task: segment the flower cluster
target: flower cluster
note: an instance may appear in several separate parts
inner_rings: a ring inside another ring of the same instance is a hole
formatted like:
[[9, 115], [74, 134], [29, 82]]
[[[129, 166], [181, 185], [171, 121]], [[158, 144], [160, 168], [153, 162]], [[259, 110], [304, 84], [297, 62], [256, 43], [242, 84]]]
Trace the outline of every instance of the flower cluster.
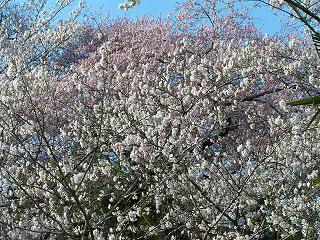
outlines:
[[263, 239], [319, 237], [319, 163], [320, 148], [319, 129], [314, 123], [309, 130], [304, 128], [316, 113], [313, 108], [288, 108], [284, 102], [319, 90], [319, 69], [315, 54], [305, 49], [307, 41], [291, 35], [289, 45], [285, 42], [286, 37], [265, 37], [250, 23], [239, 21], [239, 14], [218, 15], [220, 11], [206, 12], [216, 23], [212, 26], [199, 26], [200, 30], [189, 31], [184, 24], [190, 20], [192, 8], [186, 6], [180, 15], [183, 28], [162, 20], [143, 19], [132, 21], [124, 19], [109, 22], [97, 30], [90, 26], [79, 27], [74, 20], [62, 22], [55, 27], [44, 26], [45, 18], [29, 19], [28, 26], [16, 34], [12, 40], [5, 31], [1, 32], [1, 55], [4, 70], [1, 74], [0, 97], [0, 187], [0, 234], [9, 239], [195, 239]]

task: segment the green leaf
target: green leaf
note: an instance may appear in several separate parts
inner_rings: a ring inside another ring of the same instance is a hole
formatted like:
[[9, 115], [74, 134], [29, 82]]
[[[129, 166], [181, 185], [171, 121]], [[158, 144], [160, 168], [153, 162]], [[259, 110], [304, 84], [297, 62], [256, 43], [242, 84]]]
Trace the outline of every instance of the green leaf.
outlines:
[[320, 172], [317, 177], [312, 180], [311, 185], [311, 186], [315, 188], [320, 189]]
[[155, 224], [151, 216], [149, 215], [144, 215], [144, 217], [143, 215], [141, 219], [140, 217], [138, 224], [139, 223], [140, 226], [147, 227], [153, 226]]
[[285, 239], [290, 240], [303, 240], [304, 238], [302, 233], [300, 232], [298, 232], [293, 235]]
[[311, 97], [289, 102], [287, 104], [291, 106], [308, 105], [315, 105], [320, 104], [320, 95], [312, 97]]

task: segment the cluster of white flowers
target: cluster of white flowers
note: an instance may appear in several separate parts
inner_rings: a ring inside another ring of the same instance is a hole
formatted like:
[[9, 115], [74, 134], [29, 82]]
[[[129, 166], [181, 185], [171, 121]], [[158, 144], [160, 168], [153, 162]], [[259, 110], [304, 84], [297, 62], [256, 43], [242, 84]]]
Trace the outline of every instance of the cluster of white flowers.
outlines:
[[[278, 38], [263, 37], [250, 25], [238, 25], [236, 14], [215, 18], [217, 25], [197, 32], [173, 32], [169, 23], [144, 19], [135, 21], [123, 20], [112, 22], [99, 29], [104, 38], [89, 46], [77, 36], [88, 31], [89, 38], [98, 33], [88, 27], [81, 30], [73, 20], [62, 22], [53, 28], [43, 24], [46, 19], [33, 19], [30, 26], [11, 40], [6, 34], [0, 33], [0, 54], [4, 62], [0, 87], [0, 189], [0, 234], [6, 238], [17, 239], [136, 239], [140, 238], [169, 239], [218, 239], [222, 240], [303, 237], [319, 237], [319, 177], [320, 138], [318, 125], [314, 122], [308, 130], [304, 128], [317, 111], [312, 108], [289, 108], [284, 103], [318, 89], [319, 75], [315, 55], [304, 50], [306, 43], [296, 39], [288, 47]], [[88, 53], [87, 57], [65, 64], [69, 50], [82, 52], [84, 48]], [[203, 52], [210, 44], [211, 36], [215, 36], [210, 51]]]
[[121, 10], [128, 10], [133, 7], [140, 3], [140, 0], [128, 0], [127, 2], [123, 3], [120, 4], [119, 7]]

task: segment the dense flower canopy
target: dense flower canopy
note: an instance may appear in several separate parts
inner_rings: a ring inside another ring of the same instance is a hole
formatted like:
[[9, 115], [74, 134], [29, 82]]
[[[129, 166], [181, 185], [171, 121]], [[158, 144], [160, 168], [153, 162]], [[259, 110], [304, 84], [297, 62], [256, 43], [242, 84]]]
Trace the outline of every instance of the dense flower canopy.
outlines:
[[194, 24], [194, 10], [185, 4], [174, 25], [168, 21], [143, 18], [138, 20], [121, 19], [102, 23], [97, 27], [86, 25], [80, 26], [73, 19], [60, 23], [55, 28], [43, 23], [45, 18], [30, 18], [26, 23], [28, 27], [12, 26], [15, 33], [12, 39], [3, 29], [0, 40], [3, 69], [1, 76], [0, 107], [1, 185], [0, 232], [4, 239], [235, 239], [315, 239], [319, 237], [320, 184], [319, 166], [320, 144], [318, 122], [306, 127], [318, 109], [310, 107], [294, 108], [286, 106], [286, 101], [319, 92], [319, 64], [309, 42], [296, 36], [265, 37], [241, 14], [234, 12], [222, 15], [213, 9], [205, 14], [214, 22], [213, 26]]

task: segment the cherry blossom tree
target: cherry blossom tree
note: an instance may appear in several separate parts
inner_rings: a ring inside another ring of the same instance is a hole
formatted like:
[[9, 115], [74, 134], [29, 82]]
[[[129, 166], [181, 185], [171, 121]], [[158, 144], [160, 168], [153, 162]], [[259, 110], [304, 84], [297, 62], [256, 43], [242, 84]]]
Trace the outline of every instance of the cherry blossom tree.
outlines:
[[[1, 48], [0, 52], [1, 66], [1, 108], [1, 146], [1, 206], [4, 210], [0, 225], [1, 239], [24, 239], [30, 237], [22, 232], [27, 230], [32, 231], [36, 227], [30, 216], [35, 213], [29, 206], [33, 204], [39, 204], [37, 200], [29, 198], [26, 202], [21, 201], [16, 213], [4, 209], [13, 201], [17, 202], [15, 188], [23, 189], [26, 179], [14, 178], [16, 172], [10, 170], [22, 167], [21, 163], [27, 159], [45, 159], [41, 151], [36, 149], [39, 144], [39, 135], [32, 133], [32, 129], [41, 130], [35, 125], [44, 119], [45, 113], [50, 112], [54, 115], [54, 106], [50, 101], [50, 97], [55, 94], [53, 90], [54, 83], [50, 78], [58, 78], [64, 71], [54, 61], [65, 47], [75, 40], [77, 31], [76, 18], [83, 7], [82, 3], [72, 14], [67, 21], [54, 22], [57, 15], [73, 1], [58, 1], [49, 9], [44, 1], [29, 1], [19, 2], [7, 0], [0, 3], [1, 26], [0, 41]], [[49, 125], [44, 127], [42, 122], [41, 134]], [[15, 186], [9, 184], [10, 181], [16, 182]], [[35, 177], [29, 174], [30, 180]], [[54, 134], [53, 128], [50, 134]]]
[[288, 108], [286, 102], [309, 93], [316, 93], [319, 88], [319, 71], [316, 53], [305, 47], [310, 42], [295, 36], [265, 37], [247, 20], [245, 15], [234, 11], [224, 14], [214, 6], [204, 14], [213, 25], [194, 23], [195, 5], [185, 4], [177, 15], [177, 22], [174, 26], [168, 21], [143, 19], [133, 21], [122, 19], [101, 24], [98, 29], [88, 26], [79, 27], [75, 21], [62, 22], [55, 27], [43, 24], [43, 18], [30, 18], [27, 29], [12, 42], [3, 36], [2, 54], [5, 68], [2, 76], [0, 109], [1, 155], [1, 204], [0, 225], [1, 236], [10, 239], [232, 239], [317, 239], [319, 235], [319, 128], [305, 129], [305, 122], [312, 118], [316, 109], [303, 108], [299, 109]]

